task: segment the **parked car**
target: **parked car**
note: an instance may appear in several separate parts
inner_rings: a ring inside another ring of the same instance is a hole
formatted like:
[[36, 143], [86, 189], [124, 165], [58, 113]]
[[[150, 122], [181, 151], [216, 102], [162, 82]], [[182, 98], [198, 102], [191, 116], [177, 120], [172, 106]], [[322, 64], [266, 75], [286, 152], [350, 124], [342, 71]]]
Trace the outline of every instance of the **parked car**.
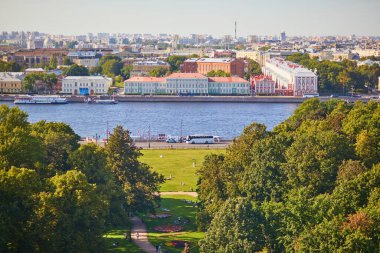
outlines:
[[330, 95], [331, 98], [335, 98], [339, 97], [339, 95], [333, 94]]
[[172, 138], [168, 138], [166, 141], [166, 143], [176, 143], [176, 140]]

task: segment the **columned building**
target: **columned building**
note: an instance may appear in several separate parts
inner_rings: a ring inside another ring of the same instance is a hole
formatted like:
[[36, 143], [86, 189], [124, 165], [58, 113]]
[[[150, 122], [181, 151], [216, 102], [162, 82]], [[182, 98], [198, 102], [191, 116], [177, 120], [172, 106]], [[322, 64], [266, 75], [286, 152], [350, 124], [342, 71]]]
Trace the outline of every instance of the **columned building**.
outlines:
[[269, 76], [275, 83], [276, 93], [280, 95], [293, 96], [302, 96], [305, 94], [314, 94], [318, 93], [317, 82], [318, 84], [318, 78], [316, 74], [300, 65], [287, 61], [281, 58], [271, 58], [266, 61], [265, 65], [262, 69], [264, 75]]
[[155, 94], [170, 95], [250, 95], [250, 86], [249, 82], [239, 77], [210, 77], [210, 78], [198, 73], [174, 73], [166, 77], [162, 78], [150, 77], [142, 77], [138, 76], [132, 77], [124, 82], [125, 88], [125, 94]]
[[101, 76], [68, 76], [62, 79], [62, 85], [61, 92], [62, 94], [83, 95], [98, 95], [107, 94], [109, 89], [112, 84], [112, 78], [109, 78]]

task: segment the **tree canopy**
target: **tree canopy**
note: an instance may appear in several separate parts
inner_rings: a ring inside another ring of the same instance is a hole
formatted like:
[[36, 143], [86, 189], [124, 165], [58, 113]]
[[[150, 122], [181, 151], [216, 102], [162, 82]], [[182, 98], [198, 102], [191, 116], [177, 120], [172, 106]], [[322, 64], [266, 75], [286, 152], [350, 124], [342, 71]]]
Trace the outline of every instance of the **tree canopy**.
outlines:
[[153, 210], [159, 201], [159, 186], [163, 181], [163, 177], [153, 171], [145, 164], [140, 163], [137, 159], [141, 154], [134, 145], [128, 131], [120, 127], [115, 128], [105, 149], [94, 144], [78, 145], [79, 136], [65, 123], [40, 121], [32, 124], [27, 121], [27, 114], [16, 107], [0, 105], [0, 252], [106, 252], [102, 235], [109, 226], [129, 226], [128, 215], [132, 213], [145, 213]]
[[234, 140], [225, 155], [213, 155], [207, 156], [202, 167], [198, 172], [199, 176], [198, 187], [199, 209], [197, 215], [198, 228], [207, 232], [205, 238], [200, 241], [201, 252], [308, 252], [312, 251], [325, 252], [378, 252], [380, 243], [379, 229], [380, 225], [380, 144], [380, 105], [376, 102], [349, 104], [341, 100], [331, 100], [327, 102], [320, 102], [317, 98], [306, 101], [297, 108], [291, 117], [269, 132], [264, 125], [255, 123], [245, 128], [243, 134]]
[[76, 64], [74, 64], [70, 66], [69, 67], [65, 69], [64, 68], [63, 75], [68, 76], [89, 76], [89, 70], [84, 66], [80, 66]]

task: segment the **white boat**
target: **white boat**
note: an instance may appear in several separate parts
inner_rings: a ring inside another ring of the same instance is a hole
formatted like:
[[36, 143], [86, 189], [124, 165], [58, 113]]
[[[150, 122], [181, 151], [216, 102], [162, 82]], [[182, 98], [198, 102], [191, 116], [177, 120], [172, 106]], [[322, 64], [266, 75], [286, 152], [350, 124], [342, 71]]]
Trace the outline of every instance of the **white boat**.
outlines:
[[68, 102], [66, 98], [58, 96], [32, 96], [26, 95], [28, 96], [22, 96], [18, 97], [14, 100], [14, 104], [67, 104]]
[[118, 101], [114, 99], [99, 99], [94, 101], [96, 102], [94, 103], [99, 104], [118, 104]]

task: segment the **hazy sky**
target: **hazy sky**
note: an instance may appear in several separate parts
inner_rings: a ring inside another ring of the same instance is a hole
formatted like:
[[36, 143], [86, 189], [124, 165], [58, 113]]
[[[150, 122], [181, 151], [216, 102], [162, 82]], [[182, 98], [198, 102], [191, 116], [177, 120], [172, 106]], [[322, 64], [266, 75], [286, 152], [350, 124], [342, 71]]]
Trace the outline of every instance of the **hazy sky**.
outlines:
[[193, 33], [202, 33], [216, 35], [234, 34], [234, 21], [238, 21], [238, 36], [244, 36], [253, 34], [262, 35], [273, 35], [285, 31], [290, 35], [380, 35], [380, 0], [0, 0], [0, 31], [29, 30], [58, 34], [85, 34], [89, 32], [132, 33], [168, 33], [185, 35]]

